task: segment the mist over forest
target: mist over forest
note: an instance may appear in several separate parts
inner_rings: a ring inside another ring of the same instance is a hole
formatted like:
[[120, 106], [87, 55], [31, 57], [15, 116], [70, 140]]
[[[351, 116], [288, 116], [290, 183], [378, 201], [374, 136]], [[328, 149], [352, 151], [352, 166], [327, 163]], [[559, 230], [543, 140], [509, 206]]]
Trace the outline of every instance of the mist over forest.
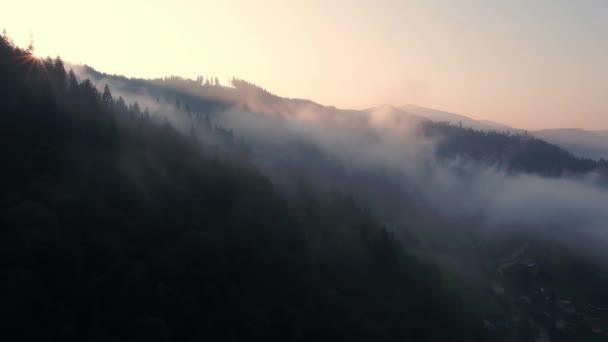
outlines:
[[603, 341], [608, 335], [608, 252], [608, 160], [577, 155], [522, 130], [431, 120], [411, 106], [381, 106], [360, 110], [342, 109], [305, 100], [280, 97], [255, 84], [236, 78], [224, 85], [217, 77], [139, 79], [107, 74], [90, 66], [34, 56], [34, 47], [18, 48], [5, 33], [0, 38], [0, 150], [4, 159], [0, 182], [0, 267], [5, 280], [0, 285], [3, 336], [11, 340], [86, 341], [310, 340], [395, 341]]
[[[353, 196], [367, 208], [372, 206], [379, 217], [385, 217], [388, 211], [399, 212], [406, 208], [402, 203], [416, 203], [417, 208], [404, 219], [405, 223], [423, 209], [431, 214], [457, 219], [477, 219], [482, 227], [500, 229], [532, 229], [550, 226], [562, 226], [567, 229], [594, 231], [600, 234], [607, 219], [603, 204], [607, 203], [606, 180], [608, 170], [606, 161], [577, 157], [564, 150], [525, 133], [493, 130], [487, 131], [468, 129], [442, 122], [435, 122], [392, 106], [384, 106], [358, 111], [326, 107], [307, 100], [281, 98], [245, 81], [234, 79], [230, 86], [220, 86], [213, 77], [200, 76], [198, 81], [175, 78], [141, 81], [102, 74], [87, 66], [75, 66], [79, 76], [94, 80], [99, 88], [107, 84], [128, 99], [153, 110], [151, 115], [170, 122], [185, 134], [190, 134], [208, 126], [227, 132], [235, 142], [246, 150], [246, 158], [275, 183], [287, 186], [302, 181], [319, 188]], [[386, 193], [393, 193], [397, 198], [389, 199]], [[369, 193], [372, 187], [377, 194]]]

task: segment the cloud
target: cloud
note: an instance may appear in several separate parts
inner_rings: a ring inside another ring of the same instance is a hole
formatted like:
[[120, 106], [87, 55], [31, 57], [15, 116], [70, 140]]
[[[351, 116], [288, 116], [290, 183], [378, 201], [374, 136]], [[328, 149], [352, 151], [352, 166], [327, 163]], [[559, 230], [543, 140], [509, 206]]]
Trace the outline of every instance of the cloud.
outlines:
[[[437, 158], [435, 150], [439, 140], [420, 133], [421, 118], [390, 106], [384, 106], [365, 111], [345, 110], [322, 106], [306, 100], [289, 100], [277, 97], [251, 85], [235, 88], [218, 88], [223, 99], [231, 99], [234, 105], [212, 115], [213, 124], [233, 130], [236, 136], [250, 147], [248, 159], [280, 186], [287, 186], [303, 179], [317, 189], [336, 191], [350, 195], [393, 229], [436, 221], [440, 224], [470, 220], [488, 232], [503, 231], [525, 231], [544, 234], [560, 231], [578, 232], [602, 239], [606, 238], [608, 191], [598, 186], [591, 176], [578, 178], [547, 178], [524, 174], [512, 175], [494, 167], [457, 159], [448, 161]], [[101, 79], [96, 84], [109, 83], [113, 92], [149, 108], [183, 130], [191, 124], [173, 104], [155, 101], [144, 91], [134, 92], [112, 79]]]
[[[311, 178], [311, 183], [344, 185], [350, 192], [375, 209], [379, 217], [387, 217], [387, 211], [399, 212], [400, 203], [389, 203], [395, 196], [391, 192], [399, 192], [398, 199], [403, 200], [403, 208], [416, 202], [417, 208], [425, 207], [429, 211], [445, 219], [461, 220], [473, 217], [488, 231], [507, 230], [529, 231], [536, 233], [568, 230], [605, 239], [608, 219], [608, 191], [595, 182], [592, 175], [576, 178], [548, 178], [527, 174], [510, 174], [494, 167], [463, 160], [439, 160], [434, 152], [439, 140], [428, 138], [419, 132], [419, 119], [390, 106], [385, 106], [368, 111], [344, 111], [329, 107], [307, 105], [297, 108], [281, 104], [271, 107], [248, 100], [250, 111], [234, 108], [224, 113], [219, 119], [222, 124], [232, 128], [256, 149], [261, 142], [276, 149], [258, 149], [259, 156], [265, 160], [276, 158], [277, 147], [282, 155], [306, 159], [294, 146], [308, 144], [317, 148], [324, 157], [301, 162], [300, 166], [309, 169], [331, 168], [338, 166], [347, 170], [332, 181]], [[404, 215], [390, 221], [407, 225], [412, 218]], [[369, 186], [380, 190], [373, 199], [364, 197], [370, 195]], [[370, 184], [369, 179], [375, 179], [378, 183]], [[325, 175], [329, 172], [310, 172]], [[382, 198], [382, 192], [386, 193], [386, 199]]]
[[137, 103], [143, 112], [146, 108], [152, 116], [160, 120], [166, 120], [175, 128], [179, 130], [183, 133], [188, 133], [191, 126], [191, 119], [183, 113], [181, 109], [177, 109], [174, 102], [168, 102], [164, 99], [151, 95], [147, 89], [142, 87], [137, 87], [134, 91], [131, 81], [125, 78], [103, 75], [99, 77], [90, 73], [84, 65], [78, 64], [67, 64], [68, 68], [72, 69], [79, 80], [90, 79], [93, 84], [99, 91], [103, 91], [105, 85], [108, 84], [114, 98], [122, 97], [128, 106]]

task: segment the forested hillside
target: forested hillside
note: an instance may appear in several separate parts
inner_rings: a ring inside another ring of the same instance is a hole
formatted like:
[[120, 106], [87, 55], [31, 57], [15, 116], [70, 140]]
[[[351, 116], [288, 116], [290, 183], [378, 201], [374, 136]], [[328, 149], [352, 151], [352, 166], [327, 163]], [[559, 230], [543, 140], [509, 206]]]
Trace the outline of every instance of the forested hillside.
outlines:
[[0, 150], [3, 160], [0, 182], [0, 312], [0, 337], [10, 340], [86, 341], [310, 340], [403, 341], [534, 341], [541, 337], [557, 341], [602, 341], [608, 334], [607, 296], [608, 258], [605, 252], [608, 193], [607, 161], [580, 158], [529, 134], [475, 130], [443, 122], [431, 121], [396, 107], [385, 106], [363, 110], [346, 110], [305, 100], [284, 98], [238, 78], [225, 87], [215, 77], [136, 79], [102, 73], [92, 68], [34, 56], [33, 46], [20, 50], [5, 33], [0, 40]]
[[528, 134], [491, 131], [484, 131], [461, 127], [447, 123], [437, 122], [426, 122], [423, 126], [424, 133], [429, 136], [437, 136], [441, 138], [436, 151], [439, 156], [446, 158], [452, 158], [459, 157], [504, 168], [513, 172], [535, 173], [544, 176], [557, 176], [582, 174], [596, 172], [608, 175], [608, 162], [602, 159], [598, 160], [577, 157], [565, 150]]
[[[578, 175], [593, 172], [608, 174], [608, 162], [602, 159], [596, 160], [577, 156], [553, 144], [548, 143], [527, 133], [492, 130], [474, 129], [442, 121], [432, 121], [407, 111], [408, 106], [401, 108], [389, 108], [403, 120], [419, 125], [420, 133], [425, 136], [440, 139], [434, 152], [441, 158], [461, 158], [483, 163], [513, 172], [522, 172], [554, 177], [564, 175]], [[231, 81], [231, 87], [221, 86], [216, 78], [199, 76], [198, 80], [190, 80], [175, 76], [158, 79], [131, 79], [121, 76], [104, 74], [88, 66], [79, 66], [83, 75], [90, 77], [97, 84], [111, 83], [122, 93], [133, 96], [140, 95], [150, 96], [157, 103], [177, 104], [175, 107], [189, 113], [204, 113], [208, 116], [219, 116], [223, 110], [232, 106], [238, 106], [245, 109], [270, 115], [284, 117], [298, 116], [303, 112], [326, 118], [350, 116], [350, 120], [359, 120], [373, 112], [374, 107], [364, 111], [344, 110], [320, 105], [308, 100], [282, 98], [246, 81], [235, 79]]]
[[5, 34], [0, 40], [0, 146], [3, 161], [0, 182], [0, 289], [2, 324], [1, 334], [6, 340], [99, 341], [291, 340], [430, 341], [487, 341], [479, 327], [481, 320], [470, 314], [432, 266], [407, 253], [397, 243], [392, 234], [348, 197], [301, 185], [298, 191], [289, 194], [276, 190], [273, 184], [251, 165], [200, 146], [200, 139], [180, 132], [138, 106], [113, 97], [108, 86], [100, 93], [88, 79], [78, 79], [72, 71], [66, 71], [60, 58], [39, 60], [30, 50], [18, 49]]

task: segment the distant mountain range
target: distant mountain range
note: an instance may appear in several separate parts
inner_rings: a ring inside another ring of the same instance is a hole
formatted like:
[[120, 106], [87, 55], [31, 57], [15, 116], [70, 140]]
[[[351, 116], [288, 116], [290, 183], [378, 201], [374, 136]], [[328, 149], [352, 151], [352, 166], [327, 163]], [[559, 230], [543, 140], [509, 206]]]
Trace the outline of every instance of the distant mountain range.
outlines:
[[407, 104], [398, 108], [400, 109], [413, 114], [427, 118], [433, 121], [444, 122], [449, 122], [453, 124], [460, 125], [464, 127], [471, 128], [478, 130], [516, 131], [518, 130], [503, 124], [485, 120], [478, 120], [459, 114], [433, 109], [422, 107], [415, 105]]
[[[580, 157], [596, 159], [608, 159], [608, 130], [591, 131], [575, 128], [562, 128], [558, 129], [549, 129], [529, 131], [529, 133], [548, 142], [559, 146]], [[488, 130], [518, 132], [524, 132], [524, 130], [508, 126], [504, 124], [486, 120], [478, 120], [459, 114], [412, 105], [405, 105], [403, 106], [394, 108], [403, 113], [409, 113], [414, 116], [426, 118], [434, 121], [447, 122], [457, 125], [478, 130]]]
[[[135, 92], [142, 87], [146, 88], [149, 95], [157, 96], [170, 93], [195, 107], [203, 103], [209, 108], [216, 107], [224, 107], [231, 103], [237, 103], [254, 111], [268, 114], [281, 116], [297, 115], [302, 112], [329, 117], [336, 117], [347, 112], [354, 121], [365, 117], [365, 112], [379, 111], [385, 114], [389, 114], [401, 121], [418, 122], [428, 120], [439, 122], [446, 122], [475, 130], [520, 133], [526, 130], [516, 128], [500, 123], [487, 120], [478, 120], [460, 114], [408, 104], [399, 107], [390, 105], [385, 105], [359, 110], [352, 110], [340, 109], [333, 106], [324, 106], [309, 100], [283, 98], [270, 93], [252, 84], [245, 82], [239, 82], [239, 91], [229, 87], [209, 87], [199, 88], [197, 82], [184, 80], [179, 78], [169, 78], [153, 80], [133, 79], [101, 73], [87, 66], [70, 65], [83, 77], [91, 79], [98, 88], [102, 88], [104, 83], [109, 82], [118, 94]], [[595, 159], [608, 159], [608, 130], [600, 131], [590, 131], [572, 128], [527, 131], [528, 133], [564, 149], [579, 157]], [[252, 97], [264, 100], [254, 103], [249, 103]], [[140, 101], [142, 96], [137, 96]]]
[[608, 159], [608, 131], [591, 131], [574, 128], [564, 128], [560, 129], [550, 129], [535, 131], [531, 133], [544, 140], [557, 145], [565, 149], [578, 156], [596, 159]]

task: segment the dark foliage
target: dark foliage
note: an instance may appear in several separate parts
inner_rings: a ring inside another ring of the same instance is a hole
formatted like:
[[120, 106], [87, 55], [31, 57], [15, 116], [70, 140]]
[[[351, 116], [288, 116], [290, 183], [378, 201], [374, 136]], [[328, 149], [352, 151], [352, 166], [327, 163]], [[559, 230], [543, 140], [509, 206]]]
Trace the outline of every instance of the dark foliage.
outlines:
[[[428, 137], [440, 138], [435, 153], [443, 159], [459, 158], [497, 167], [506, 171], [514, 173], [520, 172], [536, 174], [549, 177], [574, 176], [595, 172], [604, 175], [604, 179], [608, 179], [608, 161], [603, 159], [597, 160], [578, 157], [558, 146], [524, 133], [516, 133], [474, 130], [444, 122], [435, 122], [426, 120], [421, 122], [421, 133]], [[201, 77], [195, 81], [175, 76], [156, 79], [131, 79], [121, 76], [105, 74], [85, 65], [84, 72], [98, 82], [107, 79], [120, 86], [122, 91], [134, 94], [143, 93], [150, 94], [157, 99], [162, 99], [168, 103], [175, 103], [178, 109], [186, 108], [195, 113], [216, 113], [231, 106], [240, 106], [255, 112], [255, 108], [248, 108], [248, 99], [253, 99], [269, 114], [280, 116], [303, 107], [315, 108], [329, 116], [339, 113], [346, 114], [333, 107], [325, 107], [308, 100], [282, 98], [252, 83], [238, 79], [231, 79], [232, 88], [222, 87]]]
[[15, 46], [4, 36], [0, 41], [0, 146], [3, 161], [0, 182], [0, 311], [2, 340], [47, 341], [139, 341], [258, 340], [465, 341], [482, 340], [474, 319], [465, 313], [458, 299], [446, 291], [434, 269], [399, 250], [391, 234], [348, 199], [336, 195], [315, 193], [304, 188], [290, 198], [275, 191], [269, 181], [249, 166], [205, 153], [196, 140], [150, 118], [136, 105], [127, 106], [122, 98], [114, 99], [108, 87], [100, 93], [88, 79], [79, 83], [72, 71], [66, 73], [60, 59], [40, 60]]
[[492, 131], [480, 131], [440, 122], [424, 122], [423, 127], [423, 133], [428, 136], [441, 137], [436, 151], [439, 156], [445, 158], [453, 158], [458, 157], [497, 166], [512, 172], [536, 173], [545, 176], [558, 176], [596, 172], [608, 174], [608, 163], [604, 160], [597, 161], [586, 158], [578, 158], [562, 148], [526, 134], [514, 134]]

